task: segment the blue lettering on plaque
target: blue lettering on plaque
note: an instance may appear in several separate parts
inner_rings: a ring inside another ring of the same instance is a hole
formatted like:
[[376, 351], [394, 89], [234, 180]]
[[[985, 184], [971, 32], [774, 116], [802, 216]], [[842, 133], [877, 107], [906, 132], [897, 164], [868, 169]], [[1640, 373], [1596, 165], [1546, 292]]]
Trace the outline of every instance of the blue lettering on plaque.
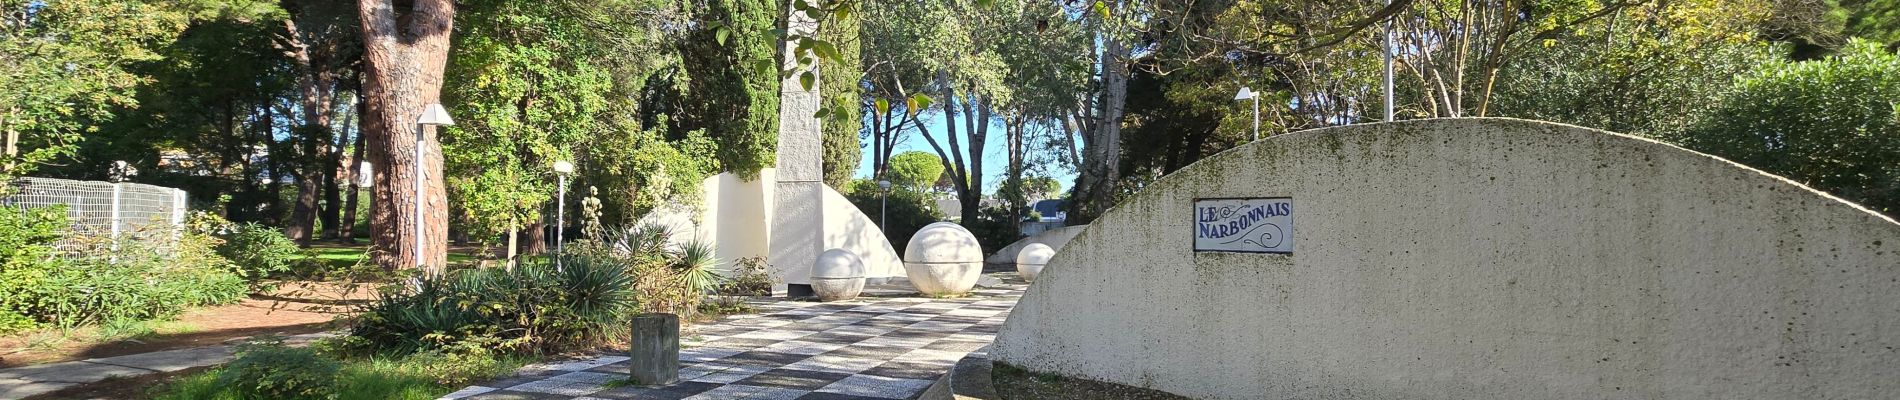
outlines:
[[1240, 199], [1199, 199], [1195, 201], [1195, 226], [1194, 251], [1277, 253], [1291, 253], [1293, 246], [1293, 208], [1291, 198], [1244, 198]]

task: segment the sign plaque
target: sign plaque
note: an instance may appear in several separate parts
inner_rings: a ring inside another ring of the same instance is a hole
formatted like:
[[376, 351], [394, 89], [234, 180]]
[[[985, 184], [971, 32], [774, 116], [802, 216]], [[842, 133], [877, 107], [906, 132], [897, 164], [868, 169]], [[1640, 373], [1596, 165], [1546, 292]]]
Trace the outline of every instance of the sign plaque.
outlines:
[[1279, 197], [1275, 198], [1220, 198], [1196, 199], [1194, 203], [1194, 252], [1233, 252], [1290, 254], [1293, 250], [1293, 207], [1291, 198]]

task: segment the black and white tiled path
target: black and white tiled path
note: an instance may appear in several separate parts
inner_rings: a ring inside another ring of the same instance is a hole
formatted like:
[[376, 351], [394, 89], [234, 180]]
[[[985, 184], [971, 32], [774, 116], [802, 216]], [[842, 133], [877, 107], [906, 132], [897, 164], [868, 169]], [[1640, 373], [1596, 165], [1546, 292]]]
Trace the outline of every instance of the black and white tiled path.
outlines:
[[734, 316], [689, 328], [682, 336], [680, 382], [657, 388], [622, 386], [609, 388], [607, 384], [627, 378], [627, 357], [621, 354], [598, 355], [594, 358], [526, 366], [513, 378], [467, 387], [443, 399], [904, 399], [918, 395], [968, 353], [984, 352], [1026, 286], [1012, 279], [1003, 284], [977, 288], [970, 297], [950, 299], [908, 297], [863, 298], [849, 302], [768, 301], [757, 304], [758, 314]]

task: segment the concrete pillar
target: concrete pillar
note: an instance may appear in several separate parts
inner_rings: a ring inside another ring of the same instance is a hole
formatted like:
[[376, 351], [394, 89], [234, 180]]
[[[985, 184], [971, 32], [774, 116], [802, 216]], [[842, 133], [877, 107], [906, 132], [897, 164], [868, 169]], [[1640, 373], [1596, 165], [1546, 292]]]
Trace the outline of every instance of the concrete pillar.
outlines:
[[679, 368], [679, 318], [673, 314], [655, 313], [635, 315], [632, 319], [632, 329], [629, 368], [630, 379], [634, 384], [642, 386], [657, 386], [670, 384], [677, 381]]
[[[821, 121], [813, 116], [822, 105], [817, 80], [808, 91], [800, 84], [802, 72], [788, 75], [781, 83], [780, 124], [777, 151], [776, 181], [773, 187], [769, 261], [776, 275], [787, 285], [788, 294], [795, 297], [810, 295], [810, 272], [814, 261], [824, 249], [824, 242], [822, 144]], [[802, 13], [791, 13], [788, 23], [788, 32], [797, 35], [809, 35], [816, 31], [817, 23]], [[786, 42], [784, 68], [797, 68], [796, 42]], [[814, 67], [804, 71], [818, 72]]]

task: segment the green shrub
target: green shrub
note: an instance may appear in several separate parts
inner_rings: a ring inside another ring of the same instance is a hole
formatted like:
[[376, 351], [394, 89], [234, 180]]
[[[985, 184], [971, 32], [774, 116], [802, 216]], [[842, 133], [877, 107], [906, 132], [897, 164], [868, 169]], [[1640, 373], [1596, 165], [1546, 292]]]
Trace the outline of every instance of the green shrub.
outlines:
[[560, 268], [545, 262], [526, 262], [511, 270], [493, 268], [455, 271], [443, 277], [427, 277], [416, 280], [413, 286], [395, 285], [387, 289], [361, 315], [351, 334], [354, 344], [381, 353], [406, 354], [422, 351], [470, 346], [513, 353], [560, 351], [597, 343], [608, 338], [621, 327], [625, 316], [635, 309], [634, 278], [625, 265], [604, 257], [564, 256]]
[[46, 277], [49, 272], [64, 269], [66, 263], [57, 257], [54, 245], [61, 237], [67, 223], [64, 206], [21, 210], [0, 210], [0, 293], [7, 294], [0, 297], [0, 333], [30, 329], [40, 326], [40, 321], [33, 317], [38, 302], [34, 293], [43, 291], [46, 284]]
[[235, 263], [237, 267], [236, 271], [245, 278], [253, 281], [290, 271], [301, 260], [309, 258], [297, 244], [286, 236], [278, 229], [255, 223], [245, 223], [234, 227], [224, 238], [224, 243], [216, 248], [219, 254]]
[[719, 294], [729, 296], [770, 296], [774, 280], [768, 271], [768, 265], [762, 257], [749, 257], [740, 259], [735, 263], [732, 275], [719, 289]]
[[943, 217], [940, 211], [932, 208], [933, 202], [928, 193], [893, 187], [886, 202], [875, 183], [865, 180], [859, 180], [850, 185], [849, 192], [845, 194], [848, 200], [858, 207], [860, 211], [875, 221], [883, 220], [881, 228], [898, 254], [903, 254], [910, 238], [920, 229], [928, 224], [941, 221]]
[[1724, 94], [1712, 111], [1698, 119], [1679, 141], [1689, 147], [1804, 183], [1893, 216], [1900, 213], [1900, 56], [1871, 42], [1855, 40], [1829, 59], [1770, 64], [1751, 74], [1739, 77], [1729, 92]]
[[[174, 234], [167, 230], [132, 232], [118, 239], [80, 236], [69, 238], [64, 258], [70, 265], [46, 271], [44, 284], [28, 292], [33, 299], [32, 311], [27, 314], [65, 328], [118, 319], [140, 320], [172, 317], [188, 307], [232, 303], [242, 298], [247, 291], [246, 282], [231, 271], [231, 265], [208, 247], [216, 240], [196, 234]], [[166, 246], [158, 235], [178, 236], [175, 246]]]
[[[246, 283], [230, 271], [231, 264], [211, 250], [219, 240], [205, 235], [162, 227], [125, 232], [120, 238], [63, 235], [67, 222], [62, 208], [55, 207], [16, 212], [0, 212], [0, 253], [6, 257], [0, 272], [0, 316], [0, 331], [28, 329], [48, 324], [67, 328], [109, 321], [131, 321], [171, 317], [187, 307], [235, 302], [245, 294]], [[55, 242], [64, 243], [65, 249], [55, 249]]]
[[965, 221], [962, 225], [974, 235], [980, 244], [984, 254], [989, 254], [997, 251], [1022, 238], [1018, 224], [1015, 218], [1008, 209], [999, 207], [991, 207], [980, 210], [978, 221]]
[[235, 359], [221, 368], [217, 374], [216, 384], [233, 392], [241, 399], [327, 399], [333, 392], [333, 384], [342, 365], [335, 360], [320, 356], [314, 349], [284, 347], [280, 341], [240, 344]]
[[715, 269], [721, 262], [714, 257], [714, 247], [707, 243], [692, 241], [673, 246], [667, 241], [670, 235], [664, 226], [653, 224], [645, 224], [627, 228], [611, 228], [597, 241], [583, 241], [577, 248], [585, 254], [604, 259], [610, 259], [628, 266], [628, 270], [635, 278], [635, 291], [641, 312], [672, 313], [691, 319], [706, 295], [715, 293], [726, 278]]

